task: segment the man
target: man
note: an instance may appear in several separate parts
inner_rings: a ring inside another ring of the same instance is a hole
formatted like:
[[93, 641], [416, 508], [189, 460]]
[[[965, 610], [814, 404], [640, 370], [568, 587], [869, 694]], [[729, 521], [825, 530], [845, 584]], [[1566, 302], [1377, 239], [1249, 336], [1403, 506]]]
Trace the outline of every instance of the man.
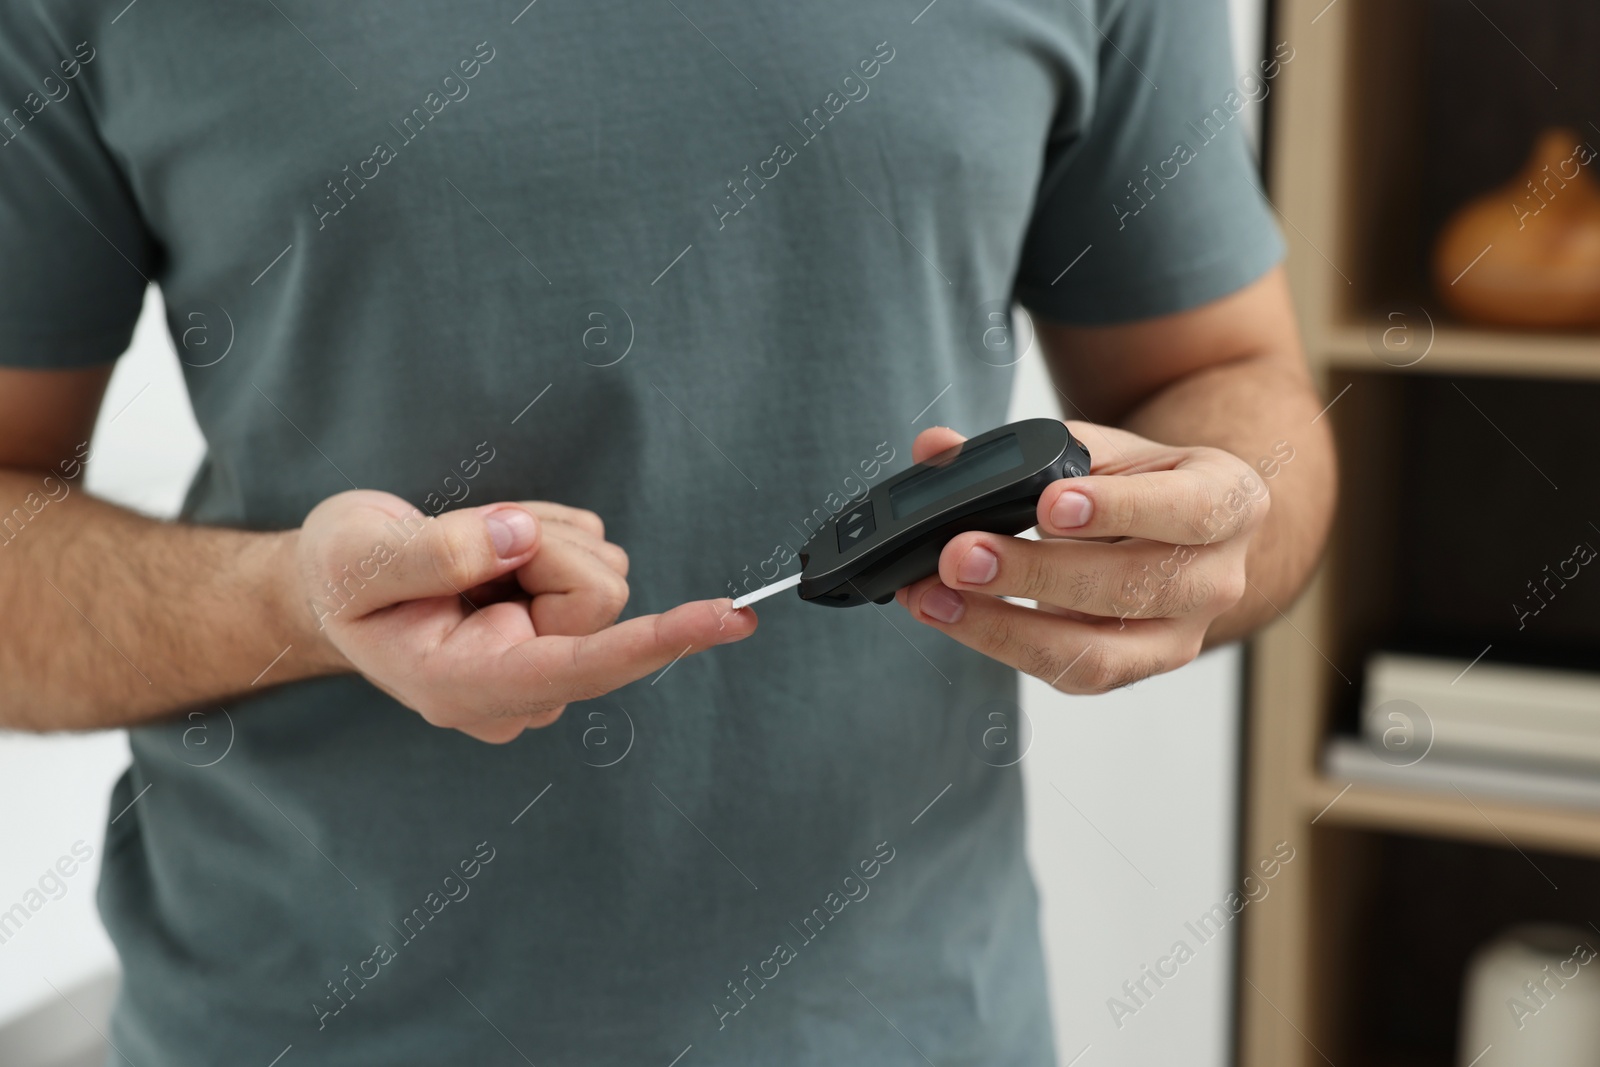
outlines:
[[[1097, 693], [1188, 662], [1203, 646], [1236, 639], [1292, 599], [1314, 562], [1331, 512], [1331, 450], [1297, 343], [1272, 224], [1233, 116], [1292, 53], [1243, 86], [1229, 72], [1223, 7], [1191, 0], [755, 5], [702, 0], [348, 5], [0, 1], [6, 140], [0, 154], [0, 514], [0, 723], [21, 730], [129, 727], [134, 761], [112, 798], [100, 904], [127, 973], [109, 1037], [134, 1064], [663, 1063], [1047, 1063], [1053, 1056], [1017, 769], [989, 767], [966, 747], [969, 719], [1028, 672], [1069, 693]], [[1041, 542], [963, 534], [894, 607], [826, 611], [787, 597], [754, 611], [703, 598], [791, 570], [804, 539], [867, 483], [959, 441], [957, 432], [1002, 424], [1012, 375], [1003, 322], [1013, 294], [1027, 305], [1095, 470], [1040, 497]], [[154, 522], [88, 497], [77, 487], [101, 394], [151, 280], [160, 285], [208, 452], [179, 523]]]

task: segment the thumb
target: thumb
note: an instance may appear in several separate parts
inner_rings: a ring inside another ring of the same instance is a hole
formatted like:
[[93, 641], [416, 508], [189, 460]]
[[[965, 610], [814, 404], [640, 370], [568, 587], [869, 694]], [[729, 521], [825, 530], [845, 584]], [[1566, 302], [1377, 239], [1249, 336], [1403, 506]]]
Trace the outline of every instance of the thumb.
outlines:
[[921, 432], [913, 442], [912, 457], [914, 463], [921, 463], [941, 452], [960, 444], [967, 439], [948, 427], [930, 427]]
[[512, 571], [528, 562], [536, 553], [541, 541], [540, 521], [529, 511], [518, 504], [496, 504], [450, 512], [418, 521], [419, 513], [384, 524], [381, 540], [385, 544], [398, 544], [372, 578], [370, 565], [362, 575], [370, 583], [362, 598], [369, 611], [407, 601], [455, 595]]

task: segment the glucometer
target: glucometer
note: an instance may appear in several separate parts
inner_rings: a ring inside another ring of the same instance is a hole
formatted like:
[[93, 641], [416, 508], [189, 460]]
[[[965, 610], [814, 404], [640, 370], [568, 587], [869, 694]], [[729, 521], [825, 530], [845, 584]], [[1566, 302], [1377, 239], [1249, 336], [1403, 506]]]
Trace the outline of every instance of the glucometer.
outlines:
[[797, 585], [802, 600], [837, 608], [889, 602], [897, 590], [936, 573], [941, 549], [955, 535], [976, 530], [1013, 536], [1036, 525], [1037, 500], [1044, 489], [1059, 479], [1087, 475], [1091, 461], [1088, 451], [1059, 420], [1041, 418], [1016, 422], [981, 434], [881, 482], [818, 529], [799, 553], [802, 572], [733, 601], [738, 608]]

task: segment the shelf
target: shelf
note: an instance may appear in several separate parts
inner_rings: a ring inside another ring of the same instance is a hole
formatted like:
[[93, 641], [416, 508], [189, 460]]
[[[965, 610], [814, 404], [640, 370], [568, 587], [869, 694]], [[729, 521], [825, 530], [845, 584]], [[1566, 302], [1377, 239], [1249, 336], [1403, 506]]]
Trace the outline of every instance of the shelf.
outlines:
[[[1600, 7], [1578, 0], [1533, 6], [1513, 0], [1390, 2], [1382, 0], [1275, 0], [1274, 34], [1293, 40], [1296, 59], [1284, 65], [1268, 105], [1268, 189], [1285, 226], [1288, 274], [1308, 358], [1322, 388], [1339, 456], [1341, 497], [1326, 562], [1291, 617], [1255, 636], [1249, 676], [1245, 856], [1265, 855], [1286, 839], [1302, 854], [1273, 888], [1275, 904], [1243, 915], [1238, 968], [1238, 1062], [1244, 1067], [1326, 1067], [1326, 1063], [1437, 1067], [1456, 1062], [1460, 983], [1472, 949], [1515, 921], [1586, 922], [1582, 901], [1600, 898], [1600, 810], [1472, 792], [1428, 792], [1337, 777], [1319, 769], [1329, 735], [1357, 730], [1360, 667], [1373, 650], [1433, 642], [1469, 658], [1493, 639], [1496, 657], [1600, 647], [1600, 586], [1565, 584], [1524, 633], [1508, 604], [1592, 531], [1586, 503], [1600, 495], [1600, 471], [1573, 442], [1600, 402], [1600, 335], [1482, 328], [1446, 310], [1430, 266], [1437, 233], [1462, 204], [1504, 184], [1522, 165], [1539, 130], [1580, 121], [1600, 97], [1600, 72], [1584, 48], [1600, 29]], [[1522, 518], [1514, 536], [1484, 535], [1483, 485], [1494, 485], [1500, 511]]]
[[[1403, 357], [1378, 358], [1366, 327], [1347, 325], [1330, 329], [1320, 342], [1324, 364], [1344, 370], [1438, 374], [1451, 373], [1588, 380], [1600, 380], [1600, 336], [1567, 334], [1497, 331], [1452, 325], [1432, 326], [1433, 342], [1421, 359], [1407, 367], [1396, 365], [1408, 361]], [[1431, 327], [1425, 321], [1416, 327], [1425, 334]]]
[[1509, 803], [1505, 801], [1378, 788], [1356, 783], [1340, 796], [1346, 785], [1319, 776], [1304, 784], [1300, 804], [1307, 818], [1329, 825], [1473, 841], [1497, 847], [1531, 848], [1591, 857], [1600, 856], [1600, 812]]

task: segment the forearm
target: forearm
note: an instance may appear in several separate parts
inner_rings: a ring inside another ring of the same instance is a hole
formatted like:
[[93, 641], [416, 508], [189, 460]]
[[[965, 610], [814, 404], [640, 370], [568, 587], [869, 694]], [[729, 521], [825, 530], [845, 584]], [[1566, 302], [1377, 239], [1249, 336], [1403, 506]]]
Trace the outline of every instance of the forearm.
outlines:
[[1150, 439], [1176, 445], [1202, 445], [1224, 449], [1250, 464], [1270, 495], [1270, 508], [1251, 542], [1247, 558], [1248, 584], [1241, 602], [1217, 619], [1206, 634], [1207, 647], [1238, 639], [1287, 608], [1306, 583], [1324, 544], [1334, 505], [1335, 457], [1327, 420], [1317, 418], [1324, 404], [1302, 370], [1284, 360], [1261, 355], [1207, 368], [1170, 383], [1130, 412], [1119, 425]]
[[154, 521], [88, 496], [79, 485], [52, 479], [53, 495], [45, 496], [41, 474], [0, 469], [0, 727], [38, 731], [128, 726], [156, 719], [186, 708], [220, 702], [253, 689], [337, 670], [304, 603], [295, 604], [294, 533], [256, 533]]

